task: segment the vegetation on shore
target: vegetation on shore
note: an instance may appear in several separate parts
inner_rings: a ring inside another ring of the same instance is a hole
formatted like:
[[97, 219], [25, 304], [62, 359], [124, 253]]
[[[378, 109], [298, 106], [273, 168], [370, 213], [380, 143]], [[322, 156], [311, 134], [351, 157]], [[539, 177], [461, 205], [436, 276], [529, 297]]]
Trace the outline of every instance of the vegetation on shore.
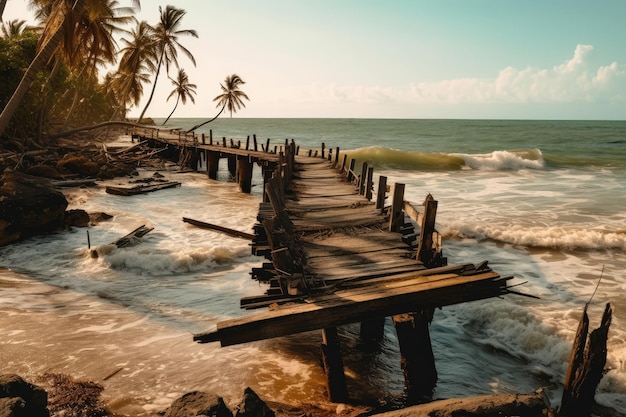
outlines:
[[[152, 97], [162, 66], [168, 74], [172, 65], [180, 70], [176, 52], [181, 51], [195, 64], [194, 56], [177, 39], [182, 35], [198, 36], [194, 30], [179, 28], [186, 11], [169, 5], [161, 12], [160, 22], [153, 26], [144, 21], [139, 22], [135, 16], [141, 2], [132, 0], [129, 7], [120, 7], [116, 0], [30, 0], [39, 24], [35, 26], [27, 26], [24, 20], [2, 21], [0, 41], [0, 134], [5, 142], [9, 138], [29, 138], [41, 144], [49, 133], [63, 131], [73, 127], [125, 119], [128, 108], [139, 103], [144, 93], [144, 86], [152, 82]], [[151, 96], [142, 113], [142, 118], [151, 101]], [[118, 47], [118, 36], [123, 48]]]

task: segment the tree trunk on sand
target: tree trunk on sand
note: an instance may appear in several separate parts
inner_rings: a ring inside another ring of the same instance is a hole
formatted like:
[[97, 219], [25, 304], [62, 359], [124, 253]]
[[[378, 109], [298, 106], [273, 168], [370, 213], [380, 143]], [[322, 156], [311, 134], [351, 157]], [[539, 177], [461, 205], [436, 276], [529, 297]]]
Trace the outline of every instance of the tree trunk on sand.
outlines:
[[85, 126], [58, 133], [51, 134], [48, 136], [52, 139], [59, 138], [65, 136], [69, 136], [79, 132], [91, 130], [109, 126], [119, 125], [120, 126], [127, 126], [144, 128], [146, 126], [136, 123], [132, 122], [120, 121], [108, 121], [93, 125]]
[[196, 125], [190, 129], [185, 132], [187, 134], [192, 132], [198, 128], [211, 122], [218, 118], [224, 110], [226, 106], [226, 102], [218, 114], [213, 118], [207, 121], [200, 124]]
[[[60, 43], [64, 35], [62, 23], [57, 30], [47, 43], [42, 48], [37, 54], [24, 74], [18, 86], [0, 115], [0, 136], [4, 134], [6, 128], [37, 75], [44, 67], [48, 63], [50, 58]], [[84, 0], [76, 0], [72, 9], [77, 12], [81, 11], [84, 4]]]
[[592, 331], [587, 339], [589, 324], [589, 319], [587, 315], [587, 304], [584, 309], [574, 342], [568, 370], [565, 381], [561, 407], [558, 415], [566, 417], [591, 415], [596, 389], [605, 372], [604, 368], [606, 364], [608, 331], [612, 320], [612, 308], [607, 302], [602, 318], [600, 327]]

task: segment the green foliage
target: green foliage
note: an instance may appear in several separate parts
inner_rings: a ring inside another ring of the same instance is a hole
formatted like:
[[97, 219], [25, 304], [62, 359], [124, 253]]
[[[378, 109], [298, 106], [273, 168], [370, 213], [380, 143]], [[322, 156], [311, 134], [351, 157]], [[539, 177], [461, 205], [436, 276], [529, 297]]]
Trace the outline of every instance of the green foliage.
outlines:
[[[9, 136], [18, 137], [38, 137], [40, 131], [44, 132], [67, 125], [80, 126], [98, 123], [110, 119], [117, 104], [114, 96], [106, 94], [106, 90], [95, 76], [83, 75], [75, 78], [64, 64], [60, 64], [53, 70], [53, 65], [48, 65], [44, 71], [40, 72], [13, 117], [6, 131]], [[33, 31], [26, 31], [21, 34], [10, 38], [0, 37], [0, 108], [4, 108], [34, 57], [39, 35]]]

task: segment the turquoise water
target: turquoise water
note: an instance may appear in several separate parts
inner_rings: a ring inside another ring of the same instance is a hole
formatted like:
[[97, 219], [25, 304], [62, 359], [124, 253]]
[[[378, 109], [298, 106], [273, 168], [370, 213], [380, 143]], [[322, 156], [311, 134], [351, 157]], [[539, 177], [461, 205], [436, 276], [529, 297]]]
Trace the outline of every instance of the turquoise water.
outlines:
[[[390, 184], [406, 183], [405, 198], [419, 206], [429, 192], [439, 201], [437, 228], [443, 235], [444, 254], [452, 263], [488, 261], [502, 275], [513, 275], [518, 291], [540, 297], [533, 299], [514, 295], [436, 310], [430, 332], [440, 377], [434, 396], [441, 398], [502, 392], [526, 392], [545, 386], [554, 404], [558, 404], [572, 341], [582, 309], [600, 281], [589, 309], [592, 328], [598, 325], [605, 302], [610, 302], [615, 312], [609, 338], [609, 371], [602, 381], [597, 400], [620, 409], [626, 408], [626, 154], [626, 122], [576, 121], [290, 119], [260, 119], [220, 118], [196, 132], [244, 142], [255, 134], [259, 143], [281, 144], [293, 138], [301, 148], [338, 147], [352, 158], [373, 164], [376, 176], [387, 175]], [[94, 260], [87, 255], [85, 230], [31, 240], [0, 250], [0, 336], [4, 341], [0, 354], [5, 370], [32, 375], [48, 370], [66, 372], [96, 379], [118, 366], [124, 369], [105, 383], [105, 393], [120, 411], [157, 409], [179, 394], [194, 389], [214, 391], [236, 402], [247, 384], [266, 397], [291, 402], [324, 400], [324, 379], [319, 364], [319, 332], [225, 348], [191, 343], [191, 333], [209, 330], [220, 320], [249, 314], [238, 308], [239, 298], [265, 291], [248, 274], [264, 260], [252, 256], [247, 242], [194, 228], [180, 221], [185, 216], [250, 232], [260, 203], [262, 179], [256, 169], [251, 196], [239, 193], [224, 167], [220, 167], [219, 181], [209, 180], [204, 173], [178, 173], [175, 167], [163, 166], [163, 175], [184, 182], [182, 187], [129, 199], [105, 194], [102, 185], [123, 183], [124, 178], [102, 183], [95, 189], [73, 189], [66, 192], [73, 208], [110, 212], [114, 220], [90, 227], [91, 241], [102, 256]], [[403, 380], [393, 326], [387, 323], [385, 340], [374, 350], [359, 345], [357, 325], [340, 329], [349, 387], [355, 401], [392, 401], [402, 393]], [[156, 227], [138, 246], [119, 251], [106, 244], [143, 223]], [[167, 127], [190, 128], [202, 119], [171, 119]]]

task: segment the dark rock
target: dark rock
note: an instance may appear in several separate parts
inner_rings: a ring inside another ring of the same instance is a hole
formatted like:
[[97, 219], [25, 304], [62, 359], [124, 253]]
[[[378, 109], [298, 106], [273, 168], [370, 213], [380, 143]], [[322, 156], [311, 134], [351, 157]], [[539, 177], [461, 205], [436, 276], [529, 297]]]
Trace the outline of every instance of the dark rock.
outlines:
[[64, 226], [65, 210], [68, 204], [64, 195], [53, 188], [49, 180], [6, 169], [0, 178], [0, 246], [8, 244], [31, 236], [48, 232]]
[[62, 159], [57, 162], [57, 168], [68, 172], [90, 177], [96, 177], [100, 171], [100, 165], [92, 160], [84, 156], [78, 155], [66, 154]]
[[275, 413], [267, 405], [249, 386], [244, 392], [244, 396], [241, 402], [237, 407], [235, 411], [235, 417], [274, 417]]
[[90, 215], [85, 211], [81, 209], [72, 209], [74, 210], [69, 210], [65, 212], [65, 222], [66, 226], [85, 227], [89, 226], [90, 219]]
[[54, 179], [62, 179], [62, 175], [55, 167], [48, 165], [42, 164], [38, 164], [29, 168], [26, 173], [30, 175], [49, 178]]
[[92, 224], [96, 224], [100, 222], [109, 220], [114, 217], [113, 216], [103, 212], [97, 212], [93, 213], [89, 214], [90, 221]]
[[27, 382], [17, 375], [11, 374], [0, 375], [0, 417], [49, 417], [49, 412], [47, 408], [47, 403], [48, 399], [46, 391], [39, 387]]
[[186, 394], [174, 401], [164, 414], [164, 417], [194, 417], [198, 416], [217, 417], [233, 417], [232, 413], [225, 404], [222, 398], [216, 395], [198, 391], [194, 391]]

